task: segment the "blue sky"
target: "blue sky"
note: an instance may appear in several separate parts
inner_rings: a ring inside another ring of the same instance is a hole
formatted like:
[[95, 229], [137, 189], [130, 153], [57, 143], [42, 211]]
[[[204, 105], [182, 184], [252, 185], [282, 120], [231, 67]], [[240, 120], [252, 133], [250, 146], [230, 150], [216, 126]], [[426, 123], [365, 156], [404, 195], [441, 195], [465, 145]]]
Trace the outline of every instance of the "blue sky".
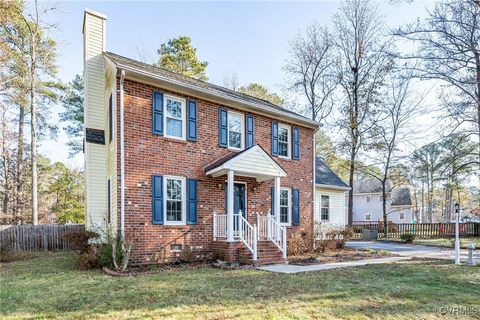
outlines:
[[[87, 1], [61, 2], [59, 6], [60, 12], [48, 18], [60, 24], [53, 36], [59, 43], [58, 56], [59, 77], [64, 81], [69, 81], [77, 74], [82, 73], [82, 22], [84, 9], [89, 8], [107, 14], [107, 50], [133, 58], [139, 58], [139, 51], [153, 59], [160, 44], [170, 38], [182, 35], [190, 36], [200, 58], [209, 62], [207, 72], [210, 82], [222, 84], [224, 78], [233, 72], [237, 74], [241, 84], [259, 82], [274, 91], [280, 92], [285, 75], [282, 70], [288, 55], [288, 41], [314, 21], [331, 26], [332, 17], [340, 5], [340, 1], [294, 2], [130, 2], [108, 1], [101, 2]], [[413, 21], [425, 15], [425, 6], [431, 5], [431, 1], [415, 1], [411, 3], [390, 4], [386, 1], [375, 1], [384, 17], [389, 28]], [[67, 159], [66, 136], [62, 133], [56, 141], [47, 141], [42, 144], [41, 152], [56, 161], [63, 161], [78, 168], [83, 162], [82, 154], [73, 159]], [[57, 114], [62, 108], [55, 107], [52, 116], [54, 121], [58, 120]]]

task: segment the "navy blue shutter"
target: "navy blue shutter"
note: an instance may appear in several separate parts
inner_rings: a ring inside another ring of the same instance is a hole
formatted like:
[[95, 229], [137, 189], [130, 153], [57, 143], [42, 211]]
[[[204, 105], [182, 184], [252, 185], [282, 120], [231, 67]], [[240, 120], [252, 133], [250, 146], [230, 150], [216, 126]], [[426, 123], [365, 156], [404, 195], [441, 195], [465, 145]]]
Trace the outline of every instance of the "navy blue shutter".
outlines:
[[254, 119], [252, 115], [247, 115], [246, 118], [246, 148], [249, 148], [253, 146], [254, 144]]
[[153, 94], [152, 101], [152, 130], [153, 134], [162, 135], [162, 137], [164, 133], [163, 130], [163, 94], [158, 92], [154, 92]]
[[299, 129], [297, 128], [293, 128], [293, 140], [292, 149], [293, 158], [294, 160], [298, 160], [300, 159], [299, 144]]
[[292, 203], [293, 201], [292, 210], [292, 225], [299, 225], [300, 223], [300, 207], [299, 203], [300, 201], [299, 197], [300, 197], [299, 189], [292, 189]]
[[152, 176], [152, 224], [164, 224], [163, 196], [163, 176]]
[[187, 140], [190, 141], [197, 141], [197, 104], [195, 101], [189, 100], [188, 103], [188, 109], [187, 107], [188, 113], [187, 136]]
[[278, 123], [274, 123], [276, 122], [272, 123], [272, 155], [274, 156], [278, 156]]
[[193, 179], [187, 179], [187, 191], [188, 197], [187, 218], [187, 224], [196, 224], [197, 222], [197, 212], [198, 196], [198, 192], [197, 188], [198, 184], [197, 180]]
[[275, 214], [275, 188], [273, 187], [271, 187], [271, 215], [274, 216]]
[[225, 148], [229, 147], [228, 146], [228, 132], [227, 125], [228, 127], [227, 111], [224, 109], [219, 109], [219, 146]]

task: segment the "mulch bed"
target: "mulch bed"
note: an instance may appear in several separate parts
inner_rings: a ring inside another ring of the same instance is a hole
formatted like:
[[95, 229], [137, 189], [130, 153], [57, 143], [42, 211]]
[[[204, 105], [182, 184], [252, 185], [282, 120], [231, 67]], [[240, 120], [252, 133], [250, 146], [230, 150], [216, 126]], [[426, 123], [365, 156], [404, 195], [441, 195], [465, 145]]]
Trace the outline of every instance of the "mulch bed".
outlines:
[[289, 264], [298, 265], [308, 265], [321, 264], [343, 262], [354, 261], [387, 257], [397, 256], [391, 253], [368, 250], [342, 249], [335, 249], [331, 250], [327, 250], [326, 252], [320, 253], [307, 254], [298, 256], [289, 256]]

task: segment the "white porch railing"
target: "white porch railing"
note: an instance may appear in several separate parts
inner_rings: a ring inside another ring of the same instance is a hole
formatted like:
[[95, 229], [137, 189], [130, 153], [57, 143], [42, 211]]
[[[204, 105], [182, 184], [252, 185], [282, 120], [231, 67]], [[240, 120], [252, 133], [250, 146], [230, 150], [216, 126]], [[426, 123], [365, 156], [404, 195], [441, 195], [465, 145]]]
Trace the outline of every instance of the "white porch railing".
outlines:
[[227, 216], [228, 215], [224, 214], [219, 215], [214, 212], [213, 217], [213, 237], [215, 242], [217, 238], [227, 238]]
[[[257, 213], [257, 223], [252, 226], [243, 216], [240, 211], [239, 214], [234, 214], [234, 226], [233, 235], [235, 239], [240, 239], [252, 253], [254, 261], [258, 259], [257, 250], [257, 241], [262, 240], [272, 241], [282, 253], [283, 258], [287, 259], [287, 236], [286, 227], [279, 224], [271, 214], [263, 215]], [[213, 218], [213, 237], [215, 241], [218, 238], [227, 239], [228, 237], [227, 227], [228, 219], [226, 214], [216, 214], [214, 211]]]
[[258, 258], [257, 253], [258, 228], [254, 223], [253, 227], [243, 216], [241, 210], [238, 214], [234, 215], [234, 219], [238, 222], [238, 236], [252, 254], [254, 262]]

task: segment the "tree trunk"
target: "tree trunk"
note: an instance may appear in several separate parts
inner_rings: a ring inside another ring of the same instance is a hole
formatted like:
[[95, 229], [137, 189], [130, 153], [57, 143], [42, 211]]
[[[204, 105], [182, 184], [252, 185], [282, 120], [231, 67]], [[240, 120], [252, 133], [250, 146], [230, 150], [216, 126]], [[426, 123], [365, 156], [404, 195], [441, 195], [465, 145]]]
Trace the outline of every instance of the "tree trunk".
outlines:
[[36, 77], [36, 68], [35, 64], [36, 60], [36, 38], [35, 34], [32, 35], [31, 52], [30, 80], [31, 110], [31, 159], [32, 181], [32, 224], [37, 226], [38, 222], [38, 194], [37, 190], [38, 186], [37, 175], [37, 153], [36, 128], [37, 130], [36, 121]]
[[384, 228], [384, 237], [387, 238], [388, 236], [388, 217], [386, 207], [387, 197], [386, 186], [386, 182], [388, 182], [384, 179], [383, 181], [382, 179], [382, 208], [383, 212]]
[[2, 150], [3, 162], [4, 184], [4, 192], [2, 204], [2, 211], [4, 216], [6, 216], [8, 212], [10, 183], [9, 176], [9, 152], [7, 146], [7, 127], [5, 114], [6, 110], [5, 108], [2, 108]]
[[23, 165], [24, 137], [25, 111], [24, 106], [20, 106], [19, 109], [18, 130], [17, 143], [17, 154], [16, 165], [15, 182], [16, 190], [14, 206], [13, 210], [15, 222], [23, 220], [23, 209], [24, 207], [22, 190], [23, 192]]
[[355, 152], [357, 151], [352, 148], [350, 160], [349, 184], [350, 189], [349, 189], [348, 210], [348, 224], [351, 225], [353, 224], [353, 186], [355, 167], [354, 161], [355, 159]]

